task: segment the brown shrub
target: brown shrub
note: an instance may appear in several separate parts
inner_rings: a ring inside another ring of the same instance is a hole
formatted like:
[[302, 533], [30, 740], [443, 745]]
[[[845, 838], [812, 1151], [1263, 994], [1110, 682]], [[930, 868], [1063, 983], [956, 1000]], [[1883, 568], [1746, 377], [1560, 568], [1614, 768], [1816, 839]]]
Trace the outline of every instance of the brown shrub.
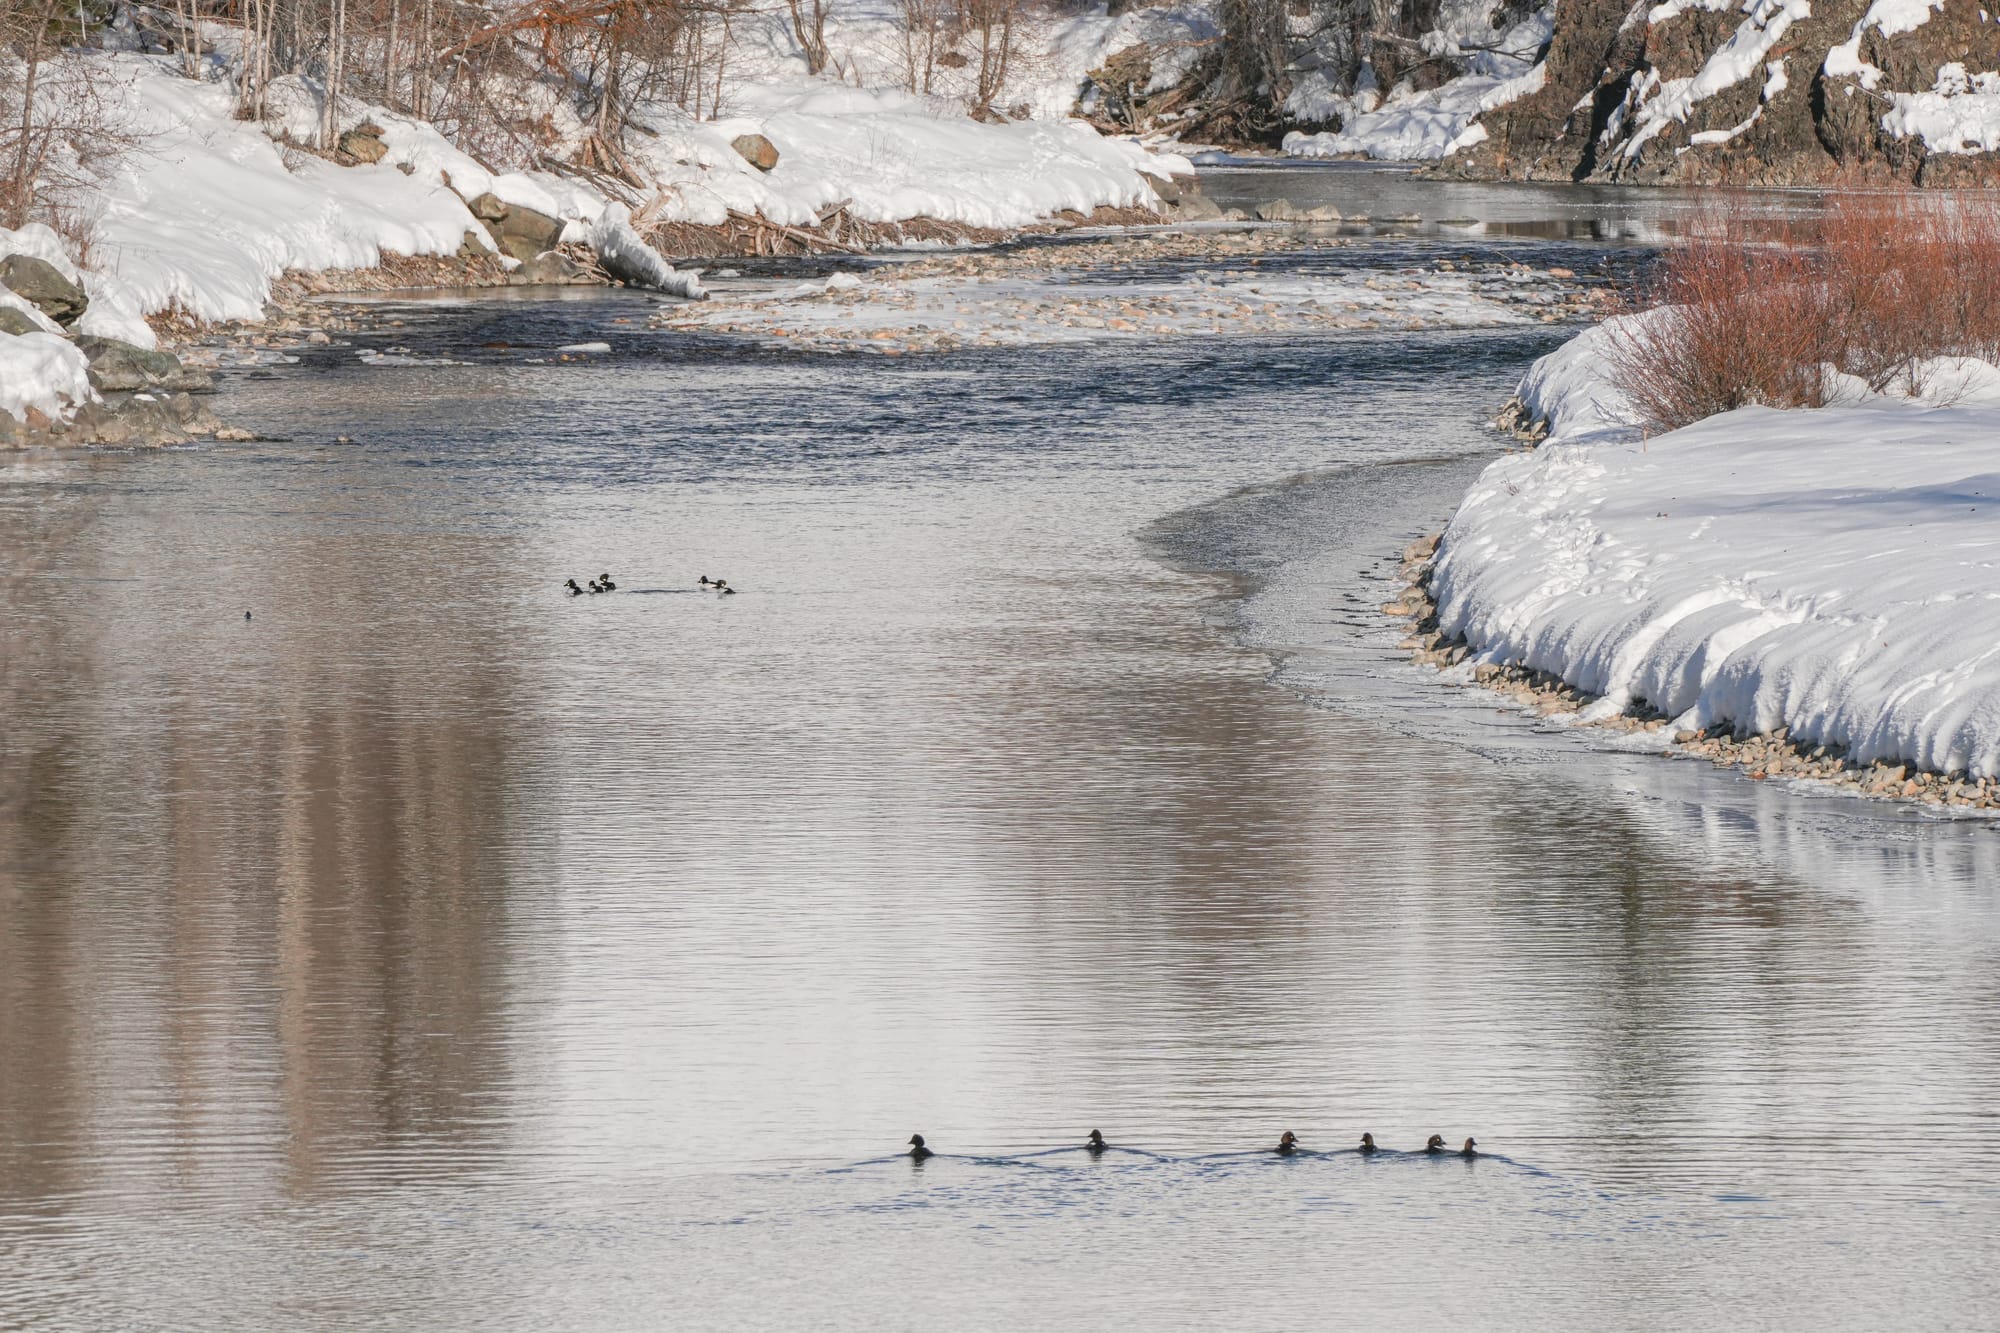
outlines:
[[1647, 318], [1619, 326], [1612, 336], [1612, 374], [1651, 428], [1667, 430], [1751, 403], [1793, 408], [1825, 405], [1836, 371], [1859, 378], [1875, 391], [1938, 392], [1951, 386], [1924, 384], [1924, 362], [1949, 355], [2000, 361], [2000, 202], [1991, 196], [1900, 193], [1842, 193], [1805, 219], [1778, 219], [1753, 210], [1739, 196], [1712, 207], [1663, 257], [1651, 281], [1627, 301], [1627, 313], [1654, 310]]

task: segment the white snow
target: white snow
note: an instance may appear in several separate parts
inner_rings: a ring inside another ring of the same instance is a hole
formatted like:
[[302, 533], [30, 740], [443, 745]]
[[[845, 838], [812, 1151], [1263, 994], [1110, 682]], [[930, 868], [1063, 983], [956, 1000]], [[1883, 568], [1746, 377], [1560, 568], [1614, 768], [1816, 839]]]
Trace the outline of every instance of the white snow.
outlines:
[[69, 417], [77, 405], [98, 398], [88, 379], [86, 358], [78, 347], [58, 333], [38, 332], [19, 335], [0, 335], [0, 406], [18, 421], [25, 421], [30, 408], [52, 419]]
[[1539, 91], [1546, 79], [1546, 65], [1537, 65], [1525, 74], [1505, 80], [1486, 75], [1465, 75], [1437, 88], [1389, 100], [1379, 109], [1355, 116], [1339, 131], [1308, 135], [1295, 130], [1284, 137], [1282, 151], [1292, 157], [1323, 158], [1355, 153], [1390, 161], [1438, 160], [1486, 139], [1484, 127], [1474, 122], [1482, 114]]
[[1478, 117], [1541, 90], [1547, 70], [1535, 61], [1553, 31], [1553, 8], [1545, 8], [1498, 34], [1486, 26], [1490, 6], [1474, 1], [1445, 10], [1445, 26], [1424, 35], [1425, 50], [1458, 50], [1464, 42], [1494, 49], [1464, 52], [1469, 71], [1435, 88], [1417, 91], [1402, 84], [1382, 98], [1374, 90], [1372, 66], [1364, 68], [1362, 83], [1352, 95], [1333, 93], [1325, 71], [1311, 70], [1302, 76], [1287, 103], [1287, 112], [1298, 120], [1341, 120], [1341, 130], [1309, 134], [1295, 130], [1284, 137], [1281, 151], [1293, 157], [1322, 158], [1356, 154], [1392, 161], [1438, 160], [1485, 140], [1487, 134]]
[[[1657, 95], [1646, 101], [1642, 90], [1634, 89], [1635, 127], [1622, 152], [1627, 161], [1637, 157], [1646, 144], [1673, 123], [1685, 123], [1697, 104], [1764, 71], [1767, 76], [1763, 100], [1773, 95], [1768, 58], [1778, 47], [1793, 23], [1811, 16], [1811, 0], [1743, 0], [1742, 7], [1747, 16], [1726, 42], [1713, 53], [1694, 77], [1669, 79], [1658, 84]], [[1687, 7], [1722, 9], [1730, 5], [1707, 3], [1688, 7], [1669, 2], [1654, 9], [1648, 19], [1656, 25]], [[1747, 129], [1758, 118], [1757, 113], [1716, 139], [1715, 132], [1704, 132], [1701, 143], [1722, 143]]]
[[1598, 716], [1643, 700], [1690, 729], [1724, 722], [1760, 732], [1788, 726], [1795, 741], [1847, 746], [1854, 761], [1904, 761], [1940, 771], [2000, 776], [2000, 460], [2000, 369], [1978, 365], [1932, 366], [1931, 385], [1957, 399], [1956, 406], [1876, 395], [1820, 410], [1740, 409], [1649, 440], [1640, 438], [1620, 395], [1603, 380], [1603, 330], [1592, 330], [1537, 364], [1521, 388], [1533, 414], [1550, 418], [1554, 433], [1539, 450], [1508, 455], [1483, 472], [1446, 531], [1433, 585], [1445, 634], [1465, 636], [1482, 661], [1527, 664], [1603, 697]]
[[690, 299], [702, 299], [706, 294], [699, 281], [697, 272], [677, 270], [645, 242], [630, 225], [629, 216], [623, 205], [607, 204], [591, 226], [590, 243], [606, 265], [622, 273], [640, 278], [635, 284]]
[[[380, 163], [346, 167], [281, 145], [273, 136], [313, 139], [321, 110], [315, 85], [298, 77], [273, 81], [264, 125], [239, 121], [230, 87], [183, 78], [175, 59], [123, 53], [91, 58], [102, 75], [93, 82], [111, 127], [131, 137], [135, 148], [106, 169], [94, 200], [91, 266], [80, 276], [93, 301], [82, 330], [155, 346], [145, 316], [175, 308], [208, 321], [261, 319], [272, 281], [284, 271], [372, 268], [387, 254], [446, 256], [487, 239], [463, 201], [485, 192], [569, 222], [565, 239], [599, 238], [636, 253], [644, 248], [620, 205], [578, 180], [548, 172], [494, 170], [457, 149], [429, 124], [358, 102], [342, 102], [336, 119], [341, 128], [375, 124], [388, 151]], [[728, 117], [701, 121], [671, 106], [648, 107], [632, 154], [652, 185], [629, 200], [655, 220], [718, 224], [735, 211], [806, 227], [841, 204], [861, 219], [893, 223], [921, 216], [988, 228], [1018, 228], [1065, 210], [1158, 206], [1148, 179], [1193, 172], [1185, 158], [1151, 153], [1136, 142], [1101, 137], [1081, 122], [1054, 120], [985, 124], [944, 99], [803, 78], [781, 51], [760, 63], [746, 55], [728, 92]], [[1021, 66], [1057, 78], [1025, 99], [1045, 111], [1067, 114], [1083, 69], [1126, 38], [1161, 41], [1182, 32], [1192, 52], [1213, 35], [1197, 6], [1148, 16], [1081, 17], [1043, 33], [1059, 61]], [[733, 135], [766, 133], [782, 152], [777, 170], [761, 174], [729, 146]], [[59, 239], [45, 229], [19, 244], [76, 272]], [[654, 255], [662, 290], [697, 295], [699, 286]], [[573, 113], [554, 101], [544, 109], [558, 136], [581, 131]], [[759, 13], [749, 26], [770, 38], [770, 15]]]
[[2000, 72], [1968, 73], [1964, 65], [1953, 63], [1940, 66], [1933, 90], [1925, 93], [1889, 93], [1893, 108], [1880, 119], [1884, 129], [1899, 138], [1920, 136], [1931, 153], [1964, 154], [2000, 150]]
[[1943, 9], [1944, 0], [1875, 0], [1856, 23], [1848, 41], [1831, 48], [1822, 66], [1825, 73], [1833, 77], [1854, 77], [1866, 89], [1874, 90], [1885, 75], [1883, 70], [1860, 58], [1859, 47], [1865, 33], [1871, 26], [1887, 37], [1914, 30], [1927, 22], [1934, 11]]

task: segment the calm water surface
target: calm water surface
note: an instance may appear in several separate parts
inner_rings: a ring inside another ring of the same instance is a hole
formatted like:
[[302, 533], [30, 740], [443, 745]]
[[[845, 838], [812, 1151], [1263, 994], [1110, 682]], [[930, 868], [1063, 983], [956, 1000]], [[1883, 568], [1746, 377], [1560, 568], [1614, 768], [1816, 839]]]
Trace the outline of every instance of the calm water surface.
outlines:
[[[596, 294], [585, 300], [414, 304], [378, 343], [461, 364], [361, 366], [347, 347], [228, 381], [219, 408], [280, 440], [186, 451], [7, 461], [0, 485], [0, 1326], [26, 1328], [1065, 1328], [1985, 1326], [1995, 1297], [2000, 1000], [1992, 829], [1816, 798], [1545, 733], [1405, 667], [1378, 611], [1400, 545], [1437, 524], [1499, 441], [1482, 423], [1557, 329], [1019, 351], [923, 360], [795, 357], [643, 332], [644, 302]], [[1346, 1152], [1365, 1128], [1394, 1149], [1477, 1134], [1482, 1160]], [[551, 347], [603, 336], [613, 354], [567, 365], [481, 344]], [[570, 601], [558, 585], [607, 569], [620, 592]], [[918, 1167], [892, 1155], [918, 1129], [944, 1154]], [[1315, 1152], [1286, 1161], [1259, 1151], [1289, 1127]], [[1120, 1147], [1096, 1161], [1071, 1146], [1096, 1126]], [[724, 600], [694, 590], [704, 572], [743, 589]]]

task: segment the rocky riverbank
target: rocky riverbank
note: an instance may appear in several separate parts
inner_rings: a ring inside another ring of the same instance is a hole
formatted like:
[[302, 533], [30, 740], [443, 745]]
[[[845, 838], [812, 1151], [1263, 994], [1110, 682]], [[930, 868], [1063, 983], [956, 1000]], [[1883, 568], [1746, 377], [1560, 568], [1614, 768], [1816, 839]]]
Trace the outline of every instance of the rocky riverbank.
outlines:
[[1400, 644], [1417, 663], [1437, 669], [1453, 683], [1489, 691], [1526, 712], [1577, 726], [1592, 726], [1611, 733], [1654, 733], [1665, 755], [1707, 761], [1719, 768], [1741, 771], [1753, 780], [1812, 781], [1849, 794], [1873, 798], [1913, 800], [1942, 807], [2000, 811], [2000, 780], [1917, 770], [1913, 765], [1886, 761], [1858, 764], [1840, 747], [1793, 740], [1787, 727], [1760, 734], [1729, 727], [1669, 731], [1671, 720], [1642, 705], [1604, 717], [1585, 715], [1599, 699], [1550, 674], [1514, 665], [1470, 661], [1475, 652], [1462, 638], [1450, 639], [1440, 632], [1437, 606], [1431, 592], [1431, 577], [1440, 539], [1434, 534], [1406, 547], [1401, 560], [1402, 595], [1382, 608], [1385, 615], [1410, 622], [1411, 632]]
[[203, 437], [231, 438], [239, 435], [217, 420], [199, 396], [213, 392], [213, 380], [203, 368], [185, 364], [172, 352], [81, 331], [91, 302], [75, 276], [39, 254], [11, 253], [0, 257], [0, 389], [4, 389], [7, 411], [0, 411], [0, 449], [77, 445], [168, 445]]

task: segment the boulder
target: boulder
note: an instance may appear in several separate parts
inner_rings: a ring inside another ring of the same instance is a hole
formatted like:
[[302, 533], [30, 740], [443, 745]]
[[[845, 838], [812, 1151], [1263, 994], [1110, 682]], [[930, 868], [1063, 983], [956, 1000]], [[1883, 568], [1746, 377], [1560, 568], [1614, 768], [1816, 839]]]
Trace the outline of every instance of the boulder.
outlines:
[[565, 225], [563, 221], [529, 208], [516, 204], [507, 206], [505, 214], [493, 228], [505, 250], [509, 241], [521, 242], [535, 247], [530, 255], [515, 254], [520, 258], [531, 258], [535, 254], [552, 249], [558, 244]]
[[372, 124], [364, 124], [341, 135], [338, 144], [339, 151], [361, 163], [370, 164], [381, 161], [387, 154], [387, 148], [381, 137], [383, 130]]
[[27, 313], [14, 306], [0, 306], [0, 334], [19, 335], [44, 331]]
[[212, 379], [205, 371], [186, 369], [172, 353], [145, 349], [119, 340], [85, 335], [75, 341], [88, 360], [91, 383], [101, 393], [160, 391], [180, 394], [212, 391]]
[[592, 271], [558, 251], [548, 251], [524, 261], [509, 277], [510, 284], [523, 285], [595, 285], [601, 281]]
[[83, 290], [45, 260], [15, 253], [0, 261], [0, 285], [4, 285], [61, 324], [70, 325], [85, 312], [89, 300]]
[[1215, 221], [1224, 219], [1225, 213], [1211, 198], [1201, 194], [1185, 194], [1179, 203], [1177, 216], [1183, 221]]
[[735, 151], [759, 171], [767, 172], [775, 168], [779, 161], [779, 152], [769, 139], [761, 134], [747, 134], [733, 138], [731, 145]]
[[1199, 187], [1194, 180], [1186, 178], [1162, 177], [1146, 174], [1143, 178], [1157, 197], [1166, 203], [1175, 204], [1183, 202], [1184, 198]]
[[1295, 205], [1287, 199], [1280, 198], [1255, 205], [1254, 216], [1261, 221], [1290, 221], [1299, 219], [1302, 215]]
[[490, 191], [480, 194], [469, 200], [467, 206], [474, 216], [484, 222], [496, 222], [505, 217], [509, 206]]

